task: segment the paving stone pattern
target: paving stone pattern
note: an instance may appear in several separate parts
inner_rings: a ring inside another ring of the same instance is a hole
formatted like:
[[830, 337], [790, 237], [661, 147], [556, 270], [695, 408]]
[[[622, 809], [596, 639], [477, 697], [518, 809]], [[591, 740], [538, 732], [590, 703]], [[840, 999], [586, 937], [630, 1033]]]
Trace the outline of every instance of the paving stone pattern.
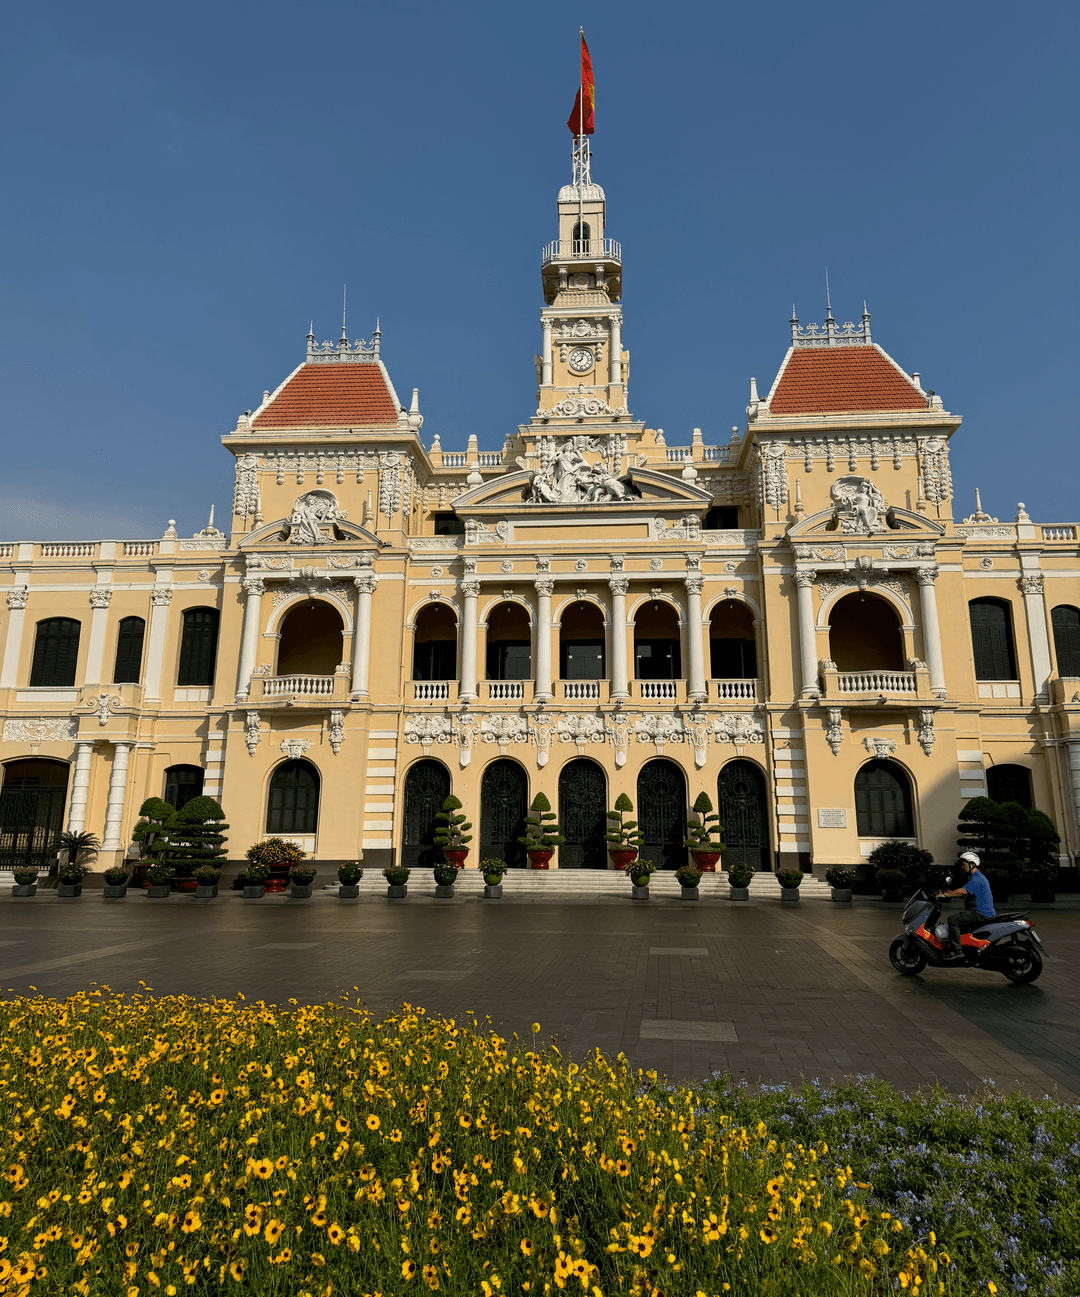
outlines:
[[750, 903], [728, 902], [721, 878], [706, 878], [699, 901], [681, 901], [675, 880], [659, 876], [648, 901], [631, 900], [628, 881], [616, 875], [508, 874], [502, 901], [482, 899], [482, 879], [470, 870], [452, 900], [435, 900], [432, 879], [415, 873], [406, 899], [388, 902], [382, 878], [367, 879], [359, 900], [343, 901], [328, 887], [305, 901], [280, 896], [248, 901], [231, 891], [205, 902], [184, 895], [153, 902], [140, 892], [106, 903], [98, 891], [63, 900], [48, 890], [28, 899], [0, 896], [0, 994], [39, 992], [59, 998], [96, 983], [132, 992], [144, 981], [157, 992], [321, 1002], [354, 990], [380, 1016], [407, 1002], [463, 1020], [471, 1009], [502, 1033], [528, 1037], [531, 1022], [577, 1057], [596, 1047], [679, 1080], [720, 1071], [756, 1083], [815, 1077], [828, 1084], [855, 1073], [873, 1073], [907, 1090], [936, 1081], [959, 1093], [984, 1082], [1080, 1100], [1080, 977], [1080, 899], [1030, 909], [1048, 954], [1045, 973], [1033, 987], [1014, 987], [999, 975], [933, 969], [912, 980], [895, 974], [887, 961], [888, 942], [901, 930], [900, 906], [859, 898], [851, 909], [832, 904], [824, 887], [806, 888], [797, 908], [781, 908], [775, 880], [755, 878]]

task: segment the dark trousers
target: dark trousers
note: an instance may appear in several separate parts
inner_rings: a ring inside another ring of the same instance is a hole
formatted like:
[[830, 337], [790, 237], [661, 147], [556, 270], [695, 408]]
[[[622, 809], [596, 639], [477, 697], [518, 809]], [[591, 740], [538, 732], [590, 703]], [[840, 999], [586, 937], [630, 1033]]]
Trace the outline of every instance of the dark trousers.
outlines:
[[965, 909], [951, 915], [948, 919], [948, 924], [952, 946], [956, 950], [961, 950], [961, 934], [969, 933], [991, 921], [990, 916], [986, 916], [975, 909]]

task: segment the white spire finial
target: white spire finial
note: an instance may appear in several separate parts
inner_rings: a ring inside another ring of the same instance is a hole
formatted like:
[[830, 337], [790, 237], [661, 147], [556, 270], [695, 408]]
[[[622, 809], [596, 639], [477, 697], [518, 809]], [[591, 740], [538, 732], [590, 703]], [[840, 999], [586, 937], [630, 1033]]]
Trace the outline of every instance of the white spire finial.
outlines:
[[828, 270], [826, 265], [825, 270], [826, 289], [827, 303], [827, 320], [832, 319], [831, 300], [829, 283]]
[[212, 529], [214, 525], [215, 506], [211, 503], [209, 514], [208, 528]]
[[347, 285], [343, 285], [343, 304], [342, 327], [342, 340], [347, 340], [346, 323], [346, 311], [347, 289]]

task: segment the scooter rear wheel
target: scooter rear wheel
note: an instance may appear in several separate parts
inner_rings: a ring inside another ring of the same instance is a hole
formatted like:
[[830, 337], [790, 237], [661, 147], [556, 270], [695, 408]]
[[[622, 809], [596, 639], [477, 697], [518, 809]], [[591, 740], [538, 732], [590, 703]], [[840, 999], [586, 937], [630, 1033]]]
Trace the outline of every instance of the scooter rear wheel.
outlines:
[[910, 976], [916, 975], [924, 969], [927, 961], [925, 957], [918, 949], [913, 946], [909, 948], [907, 938], [899, 937], [892, 942], [889, 951], [890, 961], [895, 969], [902, 974]]
[[1025, 984], [1035, 981], [1043, 972], [1043, 963], [1039, 952], [1025, 943], [1017, 942], [1008, 945], [999, 954], [1004, 963], [1000, 970], [1011, 982]]

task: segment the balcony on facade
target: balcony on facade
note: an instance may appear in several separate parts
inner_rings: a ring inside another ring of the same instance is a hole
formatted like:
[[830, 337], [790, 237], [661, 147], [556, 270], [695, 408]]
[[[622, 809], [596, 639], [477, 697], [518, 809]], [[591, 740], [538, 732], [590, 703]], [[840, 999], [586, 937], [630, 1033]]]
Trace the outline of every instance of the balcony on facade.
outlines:
[[542, 267], [554, 263], [572, 263], [576, 262], [595, 263], [601, 262], [621, 267], [621, 242], [608, 238], [588, 239], [555, 240], [545, 245], [542, 251]]
[[251, 700], [284, 702], [289, 705], [324, 705], [334, 701], [345, 701], [349, 698], [350, 678], [347, 669], [331, 675], [301, 673], [273, 676], [255, 676], [252, 681]]
[[870, 669], [840, 671], [832, 661], [822, 663], [820, 678], [823, 701], [850, 704], [891, 703], [903, 705], [934, 698], [929, 683], [929, 671], [923, 664], [910, 671]]
[[411, 685], [413, 702], [434, 704], [457, 703], [459, 685], [457, 680], [412, 680]]

